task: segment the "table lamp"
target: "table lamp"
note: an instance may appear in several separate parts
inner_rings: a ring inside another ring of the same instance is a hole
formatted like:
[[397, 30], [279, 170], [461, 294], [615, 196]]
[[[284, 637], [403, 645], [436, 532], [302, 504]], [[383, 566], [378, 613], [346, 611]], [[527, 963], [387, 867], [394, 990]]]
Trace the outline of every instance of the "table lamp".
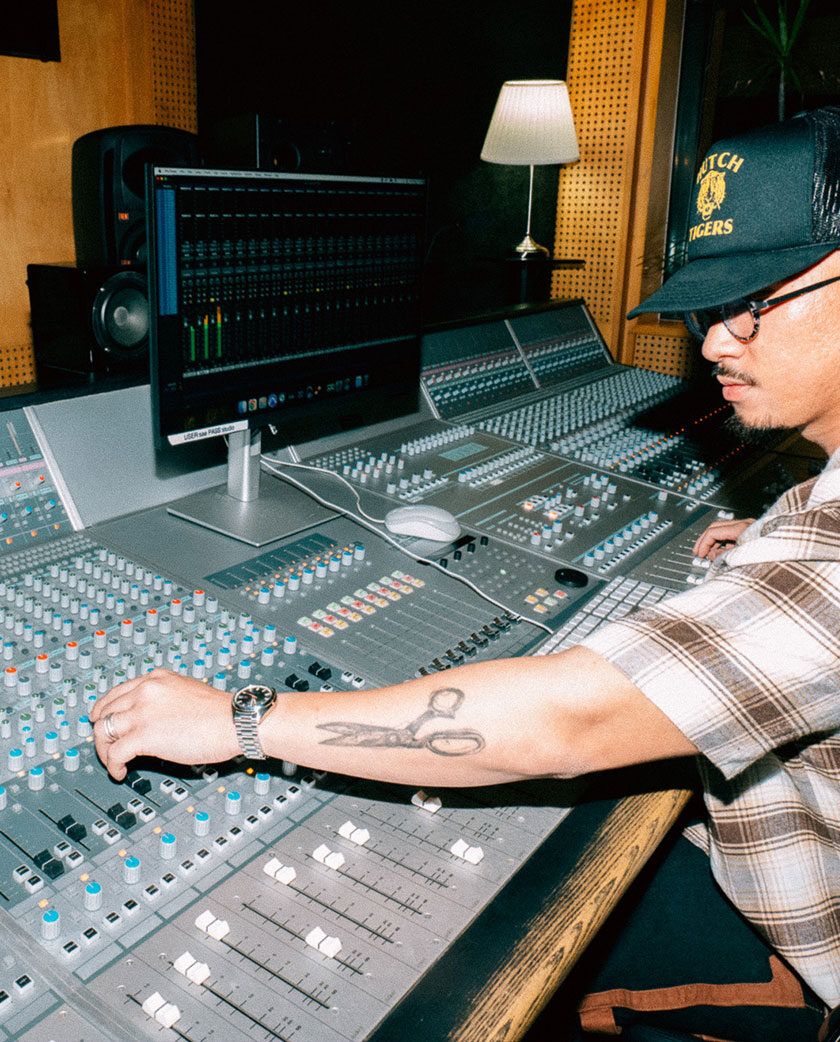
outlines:
[[548, 250], [534, 241], [531, 235], [532, 202], [535, 165], [565, 164], [576, 161], [580, 155], [566, 83], [559, 80], [511, 80], [504, 83], [499, 94], [481, 153], [481, 160], [504, 165], [528, 165], [530, 169], [527, 228], [525, 237], [515, 248], [519, 255], [547, 254]]

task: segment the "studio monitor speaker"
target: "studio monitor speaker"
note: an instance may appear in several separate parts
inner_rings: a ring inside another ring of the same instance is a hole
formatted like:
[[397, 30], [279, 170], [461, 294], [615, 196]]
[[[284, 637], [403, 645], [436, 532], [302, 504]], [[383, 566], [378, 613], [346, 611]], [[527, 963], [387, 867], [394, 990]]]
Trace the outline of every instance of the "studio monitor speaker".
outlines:
[[101, 268], [146, 263], [145, 195], [145, 168], [147, 164], [179, 166], [196, 166], [199, 160], [198, 140], [195, 135], [179, 129], [153, 125], [129, 125], [106, 128], [88, 133], [75, 141], [72, 150], [72, 195], [73, 221], [77, 264], [83, 268]]
[[27, 270], [36, 372], [39, 380], [54, 379], [57, 372], [91, 375], [145, 375], [148, 369], [149, 303], [145, 270], [131, 267], [107, 268], [86, 268], [69, 265], [29, 264]]
[[349, 135], [338, 121], [326, 120], [294, 119], [250, 113], [226, 118], [215, 125], [210, 133], [211, 160], [215, 165], [280, 172], [331, 173], [345, 173], [349, 171], [350, 147]]

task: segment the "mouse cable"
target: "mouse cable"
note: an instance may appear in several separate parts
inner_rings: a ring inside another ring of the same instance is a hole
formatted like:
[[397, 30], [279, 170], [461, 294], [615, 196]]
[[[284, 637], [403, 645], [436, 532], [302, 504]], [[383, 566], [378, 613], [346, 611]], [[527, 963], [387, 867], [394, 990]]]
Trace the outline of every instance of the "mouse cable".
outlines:
[[[260, 455], [261, 462], [265, 468], [282, 477], [284, 476], [278, 471], [271, 469], [279, 466], [295, 468], [325, 475], [338, 481], [347, 487], [354, 497], [359, 516], [376, 525], [384, 525], [386, 520], [373, 517], [365, 512], [361, 504], [361, 499], [357, 490], [344, 476], [325, 468], [299, 462], [275, 460], [265, 455]], [[316, 494], [307, 488], [300, 486], [305, 492], [314, 498], [318, 498]], [[347, 510], [331, 504], [331, 508], [343, 513]]]
[[[473, 590], [479, 597], [508, 614], [512, 618], [525, 622], [546, 632], [551, 635], [555, 632], [546, 625], [538, 621], [527, 618], [491, 596], [466, 577], [453, 573], [435, 561], [417, 554], [403, 546], [385, 530], [374, 526], [383, 524], [362, 514], [357, 516], [353, 511], [325, 499], [301, 482], [279, 469], [288, 466], [323, 473], [337, 478], [349, 485], [343, 477], [325, 469], [297, 463], [289, 463], [285, 461], [281, 464], [265, 456], [261, 456], [261, 462], [264, 469], [298, 488], [324, 506], [355, 521], [389, 543], [396, 549], [418, 563], [428, 565]], [[358, 502], [359, 497], [355, 489], [350, 486]]]

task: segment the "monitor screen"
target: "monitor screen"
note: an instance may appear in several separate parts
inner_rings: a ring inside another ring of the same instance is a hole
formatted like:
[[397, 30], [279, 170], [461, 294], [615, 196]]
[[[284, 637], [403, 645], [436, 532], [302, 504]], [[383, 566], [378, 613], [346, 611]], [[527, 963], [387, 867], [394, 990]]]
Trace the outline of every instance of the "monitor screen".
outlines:
[[317, 522], [321, 516], [304, 495], [270, 478], [259, 481], [260, 431], [268, 426], [281, 444], [291, 445], [417, 411], [420, 382], [421, 282], [425, 244], [426, 188], [423, 179], [178, 168], [149, 166], [147, 177], [147, 203], [152, 411], [157, 443], [177, 445], [224, 434], [228, 439], [227, 492], [201, 492], [167, 506], [169, 513], [258, 545]]
[[147, 204], [151, 322], [150, 339], [153, 410], [158, 438], [175, 443], [251, 427], [271, 425], [287, 442], [296, 442], [415, 411], [419, 384], [421, 319], [421, 288], [426, 206], [425, 182], [416, 179], [150, 167]]

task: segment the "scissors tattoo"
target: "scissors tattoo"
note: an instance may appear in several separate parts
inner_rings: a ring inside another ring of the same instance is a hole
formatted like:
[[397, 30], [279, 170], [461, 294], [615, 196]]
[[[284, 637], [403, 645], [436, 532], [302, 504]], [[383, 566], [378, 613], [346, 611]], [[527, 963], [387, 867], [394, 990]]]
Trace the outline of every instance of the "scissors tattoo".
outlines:
[[435, 730], [420, 737], [418, 733], [425, 725], [440, 718], [453, 719], [465, 696], [462, 691], [452, 688], [443, 688], [434, 692], [431, 696], [426, 710], [404, 727], [398, 728], [351, 722], [331, 722], [319, 725], [319, 729], [332, 732], [335, 736], [325, 740], [322, 745], [419, 749], [426, 749], [441, 756], [458, 756], [476, 753], [484, 748], [485, 741], [477, 731], [466, 729]]

